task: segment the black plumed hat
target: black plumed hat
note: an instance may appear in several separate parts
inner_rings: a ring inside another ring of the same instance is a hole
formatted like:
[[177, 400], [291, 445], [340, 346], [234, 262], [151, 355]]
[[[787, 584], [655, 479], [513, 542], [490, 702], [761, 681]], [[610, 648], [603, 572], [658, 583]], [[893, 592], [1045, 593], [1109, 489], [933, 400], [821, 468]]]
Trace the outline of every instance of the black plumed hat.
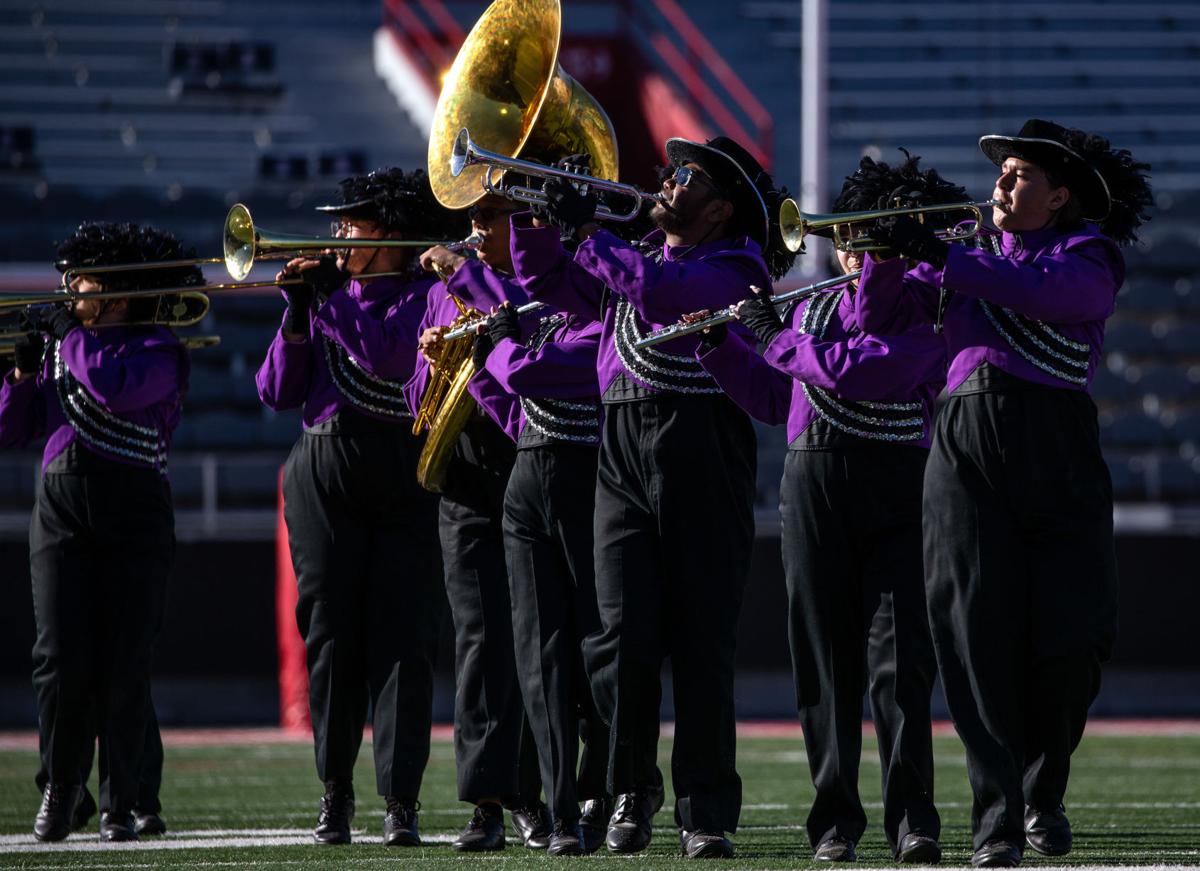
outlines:
[[199, 267], [194, 265], [155, 267], [148, 265], [157, 262], [196, 259], [194, 249], [186, 249], [171, 232], [152, 227], [141, 227], [132, 223], [100, 222], [85, 222], [58, 246], [56, 266], [62, 273], [71, 270], [78, 274], [87, 274], [87, 267], [146, 263], [148, 268], [103, 273], [102, 284], [105, 290], [145, 289], [202, 286], [206, 281]]
[[969, 198], [965, 189], [941, 177], [936, 169], [923, 169], [919, 167], [920, 158], [901, 148], [904, 158], [903, 162], [895, 166], [863, 156], [857, 169], [845, 178], [841, 191], [833, 205], [833, 212], [840, 213], [941, 204], [954, 204], [967, 202]]
[[1148, 164], [1135, 162], [1128, 150], [1112, 148], [1108, 140], [1100, 136], [1039, 119], [1031, 119], [1025, 122], [1017, 136], [987, 135], [980, 138], [980, 149], [998, 167], [1010, 155], [1029, 161], [1054, 174], [1080, 201], [1084, 219], [1098, 224], [1104, 233], [1120, 244], [1136, 240], [1136, 229], [1149, 217], [1143, 212], [1152, 202], [1151, 188], [1144, 172], [1151, 168]]
[[426, 171], [418, 169], [407, 172], [399, 168], [392, 167], [346, 178], [339, 183], [340, 202], [315, 207], [318, 211], [348, 218], [372, 221], [386, 230], [430, 238], [458, 238], [466, 234], [466, 223], [463, 215], [446, 209], [436, 201]]

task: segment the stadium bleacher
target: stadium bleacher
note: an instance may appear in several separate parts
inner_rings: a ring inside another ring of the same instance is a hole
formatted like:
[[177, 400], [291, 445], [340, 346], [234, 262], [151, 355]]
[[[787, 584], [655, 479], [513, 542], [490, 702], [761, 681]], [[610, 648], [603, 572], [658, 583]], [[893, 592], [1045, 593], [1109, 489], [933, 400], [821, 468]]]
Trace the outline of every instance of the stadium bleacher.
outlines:
[[[178, 0], [90, 4], [80, 0], [0, 0], [0, 189], [22, 221], [6, 221], [0, 259], [46, 261], [53, 242], [83, 218], [151, 221], [171, 228], [202, 252], [218, 250], [221, 219], [232, 201], [248, 201], [261, 225], [287, 232], [324, 233], [310, 210], [342, 175], [383, 164], [424, 165], [425, 140], [374, 73], [370, 37], [382, 18], [378, 0], [330, 4], [314, 0]], [[1102, 437], [1119, 500], [1200, 504], [1200, 171], [1200, 6], [1190, 2], [1092, 3], [1082, 18], [1077, 3], [1023, 0], [1001, 3], [922, 2], [905, 4], [841, 0], [831, 4], [829, 188], [834, 190], [864, 152], [887, 160], [903, 145], [982, 198], [990, 191], [992, 172], [973, 144], [980, 132], [1016, 130], [1026, 117], [1040, 115], [1101, 132], [1152, 164], [1158, 207], [1140, 245], [1128, 252], [1129, 276], [1107, 330], [1106, 358], [1094, 382]], [[265, 413], [254, 394], [253, 375], [280, 317], [279, 297], [268, 294], [214, 298], [211, 316], [197, 332], [221, 334], [221, 346], [197, 353], [185, 420], [177, 435], [173, 477], [180, 505], [274, 509], [275, 470], [299, 430], [298, 415]], [[682, 7], [775, 119], [776, 176], [795, 189], [799, 163], [799, 3], [689, 0]], [[0, 509], [27, 510], [36, 476], [36, 454], [0, 456]], [[760, 428], [759, 503], [768, 512], [776, 505], [784, 446], [783, 430]], [[445, 6], [467, 28], [486, 3], [457, 0]], [[737, 29], [721, 26], [731, 13], [740, 16]], [[578, 15], [593, 27], [598, 12]], [[567, 0], [566, 27], [576, 26]]]

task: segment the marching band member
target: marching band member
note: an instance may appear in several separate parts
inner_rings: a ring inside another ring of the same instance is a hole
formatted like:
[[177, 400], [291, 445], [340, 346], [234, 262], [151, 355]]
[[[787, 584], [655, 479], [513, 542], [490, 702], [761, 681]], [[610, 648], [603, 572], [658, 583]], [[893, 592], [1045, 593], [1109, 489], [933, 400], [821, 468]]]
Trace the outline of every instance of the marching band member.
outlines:
[[1143, 165], [1102, 138], [1040, 120], [1029, 120], [1017, 136], [984, 135], [979, 147], [1001, 170], [995, 185], [993, 219], [1000, 232], [984, 251], [946, 245], [915, 221], [902, 219], [876, 229], [893, 249], [922, 263], [905, 275], [900, 261], [866, 261], [857, 317], [864, 331], [885, 332], [936, 319], [949, 291], [944, 320], [949, 357], [948, 402], [939, 417], [925, 479], [923, 516], [928, 605], [939, 670], [952, 717], [965, 746], [973, 792], [974, 865], [1011, 868], [1020, 862], [1025, 842], [1048, 856], [1070, 851], [1071, 829], [1063, 808], [1071, 754], [1078, 744], [1115, 636], [1117, 595], [1110, 477], [1100, 451], [1096, 411], [1087, 389], [1101, 355], [1104, 327], [1126, 272], [1118, 245], [1132, 241], [1151, 199]]
[[[601, 410], [595, 371], [601, 324], [560, 312], [541, 317], [533, 330], [524, 330], [512, 305], [507, 303], [494, 314], [475, 348], [480, 370], [519, 400], [521, 413], [517, 425], [517, 456], [504, 499], [504, 540], [509, 572], [516, 660], [526, 710], [538, 750], [541, 775], [554, 824], [548, 851], [551, 855], [575, 855], [594, 852], [603, 842], [612, 808], [606, 794], [608, 730], [596, 712], [582, 656], [582, 639], [599, 628], [592, 553], [593, 501], [585, 496], [595, 491]], [[585, 745], [582, 759], [578, 759], [581, 735]], [[581, 818], [580, 798], [587, 802]]]
[[54, 311], [41, 325], [50, 342], [34, 332], [18, 343], [15, 364], [0, 386], [0, 447], [20, 446], [45, 433], [42, 481], [30, 527], [31, 575], [37, 625], [33, 679], [38, 701], [43, 797], [33, 830], [39, 841], [59, 841], [89, 816], [93, 806], [84, 797], [83, 773], [90, 770], [93, 738], [100, 733], [100, 837], [110, 841], [137, 840], [134, 815], [157, 814], [157, 808], [139, 808], [139, 783], [145, 767], [157, 767], [145, 756], [153, 716], [149, 688], [150, 654], [162, 620], [166, 585], [175, 547], [173, 506], [166, 474], [171, 435], [177, 425], [190, 371], [187, 350], [167, 327], [132, 324], [153, 319], [159, 298], [88, 300], [89, 292], [202, 285], [203, 277], [197, 267], [148, 268], [151, 262], [184, 258], [180, 243], [167, 232], [131, 224], [82, 224], [59, 249], [60, 267], [78, 270], [112, 264], [147, 263], [148, 269], [77, 276], [70, 287], [83, 297]]
[[[856, 285], [852, 282], [799, 303], [786, 326], [766, 293], [749, 298], [739, 307], [739, 317], [762, 343], [762, 355], [741, 340], [716, 328], [697, 354], [703, 365], [741, 406], [763, 422], [787, 425], [789, 447], [780, 489], [783, 559], [789, 599], [789, 637], [798, 705], [816, 797], [806, 824], [816, 860], [853, 861], [867, 821], [858, 790], [863, 693], [869, 689], [882, 769], [885, 834], [897, 861], [930, 864], [940, 860], [940, 821], [934, 802], [930, 699], [936, 666], [927, 620], [921, 548], [921, 494], [934, 399], [945, 380], [944, 344], [928, 325], [889, 339], [863, 333], [854, 322]], [[916, 157], [894, 167], [865, 158], [846, 180], [833, 211], [845, 212], [930, 204], [966, 202], [966, 191], [941, 179], [935, 170], [920, 171]], [[837, 259], [846, 274], [860, 269], [863, 255], [839, 250]]]
[[[436, 500], [416, 484], [415, 467], [424, 440], [411, 434], [412, 419], [402, 387], [413, 372], [417, 332], [431, 282], [418, 271], [410, 248], [347, 248], [336, 260], [303, 258], [289, 262], [277, 279], [303, 276], [309, 283], [282, 288], [288, 307], [256, 378], [261, 400], [275, 410], [303, 407], [303, 432], [284, 466], [284, 514], [299, 593], [296, 618], [306, 646], [317, 772], [325, 787], [313, 840], [320, 844], [349, 844], [355, 807], [352, 774], [369, 708], [371, 712], [377, 793], [385, 797], [384, 844], [418, 846], [418, 794], [428, 758], [432, 712], [432, 669], [444, 597], [437, 578]], [[390, 168], [343, 180], [340, 203], [319, 208], [337, 218], [336, 235], [350, 238], [397, 239], [461, 234], [459, 218], [436, 203], [424, 172]], [[414, 277], [355, 280], [354, 275], [411, 269]]]
[[[636, 350], [632, 343], [650, 326], [675, 322], [683, 312], [735, 303], [753, 283], [761, 286], [790, 265], [774, 220], [777, 194], [769, 176], [743, 148], [725, 137], [702, 144], [671, 138], [665, 147], [672, 166], [651, 216], [659, 228], [639, 245], [629, 245], [593, 223], [596, 200], [552, 179], [544, 185], [550, 201], [541, 214], [554, 226], [534, 226], [530, 215], [513, 217], [513, 253], [518, 276], [531, 295], [568, 313], [602, 322], [597, 370], [605, 410], [595, 498], [595, 568], [602, 629], [585, 643], [585, 658], [602, 718], [611, 725], [609, 790], [618, 797], [606, 839], [609, 851], [637, 853], [649, 845], [652, 819], [665, 797], [656, 761], [663, 657], [672, 658], [676, 720], [672, 773], [682, 850], [690, 857], [733, 855], [726, 833], [737, 830], [742, 786], [735, 767], [733, 672], [737, 621], [752, 548], [756, 447], [751, 423], [691, 357], [697, 338], [677, 340], [670, 352]], [[561, 245], [560, 230], [582, 241], [572, 258]]]
[[[546, 807], [540, 802], [537, 753], [523, 710], [513, 642], [513, 615], [505, 559], [502, 523], [505, 491], [515, 458], [515, 432], [510, 432], [521, 411], [517, 399], [493, 379], [477, 373], [467, 389], [484, 412], [473, 417], [459, 438], [440, 500], [439, 526], [446, 588], [455, 630], [455, 742], [459, 799], [476, 805], [474, 814], [452, 846], [463, 852], [499, 850], [505, 847], [503, 807], [507, 807], [526, 848], [547, 849], [551, 832]], [[420, 255], [423, 266], [446, 277], [446, 287], [432, 290], [419, 330], [420, 354], [406, 391], [414, 413], [445, 347], [442, 337], [447, 327], [460, 313], [454, 299], [485, 312], [508, 301], [525, 302], [525, 294], [512, 279], [508, 240], [508, 217], [514, 205], [504, 198], [488, 195], [469, 210], [473, 232], [481, 239], [474, 260], [439, 245]]]

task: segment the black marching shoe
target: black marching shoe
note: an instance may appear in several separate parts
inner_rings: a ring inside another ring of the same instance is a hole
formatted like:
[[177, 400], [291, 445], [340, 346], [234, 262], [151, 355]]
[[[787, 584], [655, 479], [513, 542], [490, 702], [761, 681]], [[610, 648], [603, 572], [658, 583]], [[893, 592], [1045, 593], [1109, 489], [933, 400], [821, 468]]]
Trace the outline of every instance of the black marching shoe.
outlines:
[[383, 842], [385, 846], [417, 847], [422, 845], [418, 830], [418, 814], [420, 807], [419, 802], [403, 802], [389, 795], [386, 799], [387, 809], [383, 824]]
[[896, 858], [899, 863], [927, 865], [937, 864], [941, 861], [942, 852], [937, 840], [916, 832], [910, 832], [902, 838], [896, 852]]
[[73, 818], [81, 798], [82, 787], [48, 783], [43, 791], [43, 800], [34, 821], [33, 832], [38, 841], [60, 841], [65, 839], [72, 829]]
[[819, 843], [814, 852], [813, 859], [817, 861], [840, 862], [856, 862], [855, 841], [835, 835]]
[[549, 856], [577, 856], [584, 855], [585, 849], [582, 830], [579, 823], [556, 820], [549, 841], [547, 852]]
[[663, 786], [659, 784], [654, 786], [635, 789], [617, 796], [615, 802], [615, 810], [610, 820], [606, 837], [607, 848], [611, 852], [625, 854], [636, 853], [645, 849], [651, 841], [653, 815], [662, 808], [664, 800]]
[[596, 851], [604, 844], [610, 819], [613, 811], [613, 800], [608, 797], [601, 799], [589, 799], [583, 803], [581, 817], [579, 823], [582, 834], [585, 853], [590, 854]]
[[131, 812], [102, 811], [100, 815], [99, 832], [101, 840], [112, 842], [138, 841], [138, 836], [134, 828], [134, 818]]
[[733, 847], [730, 841], [725, 837], [723, 832], [688, 831], [681, 829], [680, 833], [682, 853], [686, 858], [719, 858], [728, 859], [733, 857]]
[[536, 805], [509, 809], [513, 825], [524, 846], [529, 849], [544, 850], [548, 848], [552, 832], [549, 811], [544, 803], [538, 801]]
[[326, 845], [338, 845], [351, 843], [351, 823], [355, 814], [355, 801], [352, 787], [348, 784], [332, 781], [326, 784], [326, 791], [320, 801], [317, 825], [313, 832], [313, 838], [316, 843]]
[[134, 831], [139, 836], [163, 836], [167, 831], [166, 823], [158, 813], [144, 813], [136, 809], [133, 813], [134, 817]]
[[987, 842], [972, 855], [971, 864], [976, 867], [1016, 867], [1020, 864], [1022, 853], [1020, 846], [1011, 842], [1002, 840], [995, 840]]
[[78, 831], [86, 828], [91, 818], [99, 810], [96, 803], [88, 788], [82, 787], [81, 796], [72, 815], [71, 826], [71, 831]]
[[473, 817], [452, 844], [453, 849], [463, 852], [477, 852], [502, 850], [505, 846], [505, 829], [502, 809], [499, 805], [490, 803], [476, 806]]
[[1040, 811], [1027, 806], [1024, 821], [1026, 840], [1030, 847], [1043, 855], [1060, 856], [1068, 854], [1072, 850], [1073, 837], [1071, 827], [1062, 804], [1049, 811]]

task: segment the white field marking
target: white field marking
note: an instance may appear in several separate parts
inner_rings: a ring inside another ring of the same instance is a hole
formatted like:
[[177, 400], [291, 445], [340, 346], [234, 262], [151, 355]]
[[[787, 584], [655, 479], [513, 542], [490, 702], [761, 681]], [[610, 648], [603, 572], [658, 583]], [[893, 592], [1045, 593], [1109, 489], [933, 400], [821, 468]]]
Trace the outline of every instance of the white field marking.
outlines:
[[[99, 841], [95, 836], [73, 836], [62, 842], [48, 843], [39, 842], [31, 835], [0, 835], [0, 854], [26, 853], [143, 851], [309, 845], [313, 845], [311, 829], [212, 829], [208, 830], [187, 830], [152, 839], [148, 838], [135, 842], [113, 843]], [[449, 844], [456, 838], [456, 834], [421, 834], [423, 844]], [[354, 839], [360, 843], [382, 843], [381, 836], [354, 831]]]

